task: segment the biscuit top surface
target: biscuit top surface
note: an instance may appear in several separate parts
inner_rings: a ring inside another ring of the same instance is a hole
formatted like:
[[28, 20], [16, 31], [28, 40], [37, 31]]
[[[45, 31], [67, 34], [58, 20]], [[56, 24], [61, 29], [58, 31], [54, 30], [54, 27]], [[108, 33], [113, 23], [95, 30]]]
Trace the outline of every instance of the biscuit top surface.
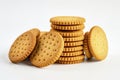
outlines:
[[82, 24], [86, 21], [85, 20], [83, 17], [73, 16], [57, 16], [52, 18], [51, 17], [50, 21], [52, 24], [59, 25], [77, 25]]
[[36, 43], [36, 37], [34, 37], [34, 35], [30, 32], [26, 32], [24, 33], [17, 38], [12, 45], [9, 52], [9, 57], [12, 62], [17, 63], [22, 61], [28, 57], [34, 48]]
[[95, 26], [90, 30], [89, 34], [89, 38], [88, 36], [89, 40], [88, 43], [89, 41], [89, 45], [90, 47], [89, 46], [92, 55], [98, 60], [102, 60], [105, 59], [108, 53], [108, 43], [106, 35], [102, 28], [99, 27], [99, 26]]
[[38, 44], [38, 48], [37, 46], [36, 51], [32, 52], [34, 53], [32, 54], [30, 59], [32, 64], [38, 67], [42, 67], [52, 64], [59, 58], [62, 53], [64, 46], [64, 42], [62, 37], [59, 33], [52, 31], [50, 32], [48, 32], [42, 35], [39, 40]]

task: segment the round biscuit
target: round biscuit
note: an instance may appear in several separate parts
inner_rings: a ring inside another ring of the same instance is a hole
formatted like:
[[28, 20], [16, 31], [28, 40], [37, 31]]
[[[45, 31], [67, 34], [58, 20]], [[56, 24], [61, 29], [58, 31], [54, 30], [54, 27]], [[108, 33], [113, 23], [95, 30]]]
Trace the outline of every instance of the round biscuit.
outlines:
[[72, 42], [64, 42], [64, 46], [78, 46], [83, 45], [83, 41], [76, 41]]
[[85, 18], [76, 16], [58, 16], [50, 18], [50, 22], [53, 24], [58, 25], [76, 25], [83, 24], [85, 22]]
[[77, 64], [83, 62], [84, 62], [84, 58], [83, 60], [71, 61], [56, 61], [56, 63], [61, 64]]
[[22, 34], [15, 40], [10, 49], [9, 54], [9, 58], [11, 62], [16, 63], [20, 62], [24, 60], [30, 55], [34, 48], [36, 44], [36, 36], [34, 36], [34, 34], [29, 31], [26, 32]]
[[44, 67], [54, 63], [57, 59], [58, 61], [58, 59], [62, 53], [64, 46], [64, 42], [62, 37], [59, 33], [52, 31], [47, 33], [46, 33], [41, 36], [38, 42], [38, 45], [31, 55], [30, 58], [31, 63], [35, 66], [40, 67]]
[[89, 33], [88, 38], [88, 43], [91, 54], [95, 57], [96, 60], [102, 60], [106, 58], [108, 53], [108, 43], [106, 35], [104, 31], [101, 27], [97, 26], [93, 26], [95, 27], [92, 27]]
[[83, 46], [76, 46], [74, 47], [64, 47], [64, 48], [63, 52], [67, 52], [74, 51], [78, 51], [83, 50]]
[[59, 57], [58, 61], [76, 61], [84, 59], [86, 57], [83, 55], [79, 55], [77, 56], [65, 57]]
[[84, 40], [84, 35], [80, 35], [82, 36], [74, 37], [63, 37], [65, 43], [66, 42], [71, 42], [76, 41], [80, 41]]
[[50, 30], [52, 31], [59, 32], [62, 36], [63, 37], [77, 37], [83, 35], [84, 32], [82, 30], [72, 31], [61, 31], [53, 29]]
[[84, 54], [83, 53], [82, 49], [81, 51], [68, 52], [64, 52], [60, 55], [63, 56], [65, 57], [66, 56], [76, 56]]
[[85, 28], [84, 24], [78, 25], [69, 26], [65, 26], [61, 25], [63, 26], [51, 24], [51, 26], [53, 29], [60, 30], [67, 30], [65, 31], [72, 30], [83, 30]]

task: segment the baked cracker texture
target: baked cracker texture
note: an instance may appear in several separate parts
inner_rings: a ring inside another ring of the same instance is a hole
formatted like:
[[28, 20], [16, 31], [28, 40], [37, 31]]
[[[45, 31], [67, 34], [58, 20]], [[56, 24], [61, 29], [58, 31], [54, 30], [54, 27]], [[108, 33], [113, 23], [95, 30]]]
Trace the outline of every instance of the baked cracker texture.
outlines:
[[61, 54], [61, 58], [63, 55], [64, 57], [69, 56], [76, 56], [84, 54], [82, 53], [84, 52], [80, 50], [80, 51], [68, 52], [64, 52]]
[[67, 42], [79, 41], [83, 41], [84, 39], [84, 35], [80, 35], [82, 36], [74, 37], [63, 37], [64, 41]]
[[66, 57], [61, 57], [57, 60], [60, 61], [76, 61], [84, 59], [85, 56], [84, 55], [80, 55], [78, 56]]
[[54, 29], [59, 30], [63, 30], [67, 31], [71, 30], [75, 31], [73, 30], [83, 30], [85, 28], [84, 24], [78, 25], [67, 26], [63, 25], [57, 25], [51, 24], [51, 27]]
[[103, 60], [107, 57], [108, 51], [108, 43], [106, 35], [104, 31], [101, 27], [97, 26], [93, 26], [95, 27], [92, 27], [89, 33], [88, 38], [88, 43], [90, 51], [93, 56], [93, 58], [94, 56], [96, 60]]
[[64, 42], [64, 46], [79, 46], [83, 45], [83, 41], [78, 41], [74, 42]]
[[64, 47], [64, 48], [63, 52], [67, 52], [74, 51], [78, 51], [83, 50], [83, 46], [78, 46], [72, 47], [74, 46], [70, 47]]
[[30, 55], [34, 48], [36, 44], [36, 37], [32, 32], [28, 31], [24, 33], [19, 36], [13, 43], [9, 51], [9, 58], [11, 62], [16, 63], [20, 62], [24, 60]]
[[38, 46], [34, 50], [31, 56], [30, 55], [30, 60], [33, 65], [39, 67], [44, 67], [54, 63], [57, 59], [58, 61], [58, 59], [62, 53], [64, 46], [64, 42], [62, 37], [59, 33], [52, 31], [47, 33], [46, 33], [41, 36], [38, 42]]

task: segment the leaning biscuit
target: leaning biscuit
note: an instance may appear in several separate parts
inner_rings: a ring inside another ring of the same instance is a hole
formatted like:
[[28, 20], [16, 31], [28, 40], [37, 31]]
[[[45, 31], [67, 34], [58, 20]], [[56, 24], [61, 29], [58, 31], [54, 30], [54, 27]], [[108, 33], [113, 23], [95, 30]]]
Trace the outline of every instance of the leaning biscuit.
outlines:
[[64, 52], [60, 55], [63, 56], [65, 57], [66, 56], [76, 56], [84, 54], [83, 53], [83, 51], [81, 49], [80, 51], [68, 52]]
[[84, 55], [80, 55], [78, 56], [66, 57], [61, 57], [57, 60], [60, 61], [74, 61], [83, 60], [85, 56]]
[[76, 41], [72, 42], [64, 42], [64, 46], [78, 46], [83, 45], [83, 41]]
[[90, 52], [88, 42], [88, 36], [89, 32], [86, 32], [85, 35], [84, 44], [84, 48], [85, 54], [88, 59], [92, 58], [92, 54]]
[[92, 27], [92, 28], [89, 33], [88, 36], [88, 43], [90, 51], [93, 56], [93, 58], [94, 56], [96, 60], [102, 60], [106, 58], [108, 53], [108, 43], [106, 35], [102, 28], [99, 27], [99, 26], [96, 26]]
[[57, 25], [51, 24], [51, 26], [53, 29], [60, 30], [83, 30], [85, 26], [83, 25], [85, 24], [78, 25], [66, 26], [62, 25], [61, 27], [61, 25]]
[[83, 35], [84, 32], [82, 30], [74, 31], [62, 31], [51, 29], [51, 31], [59, 32], [63, 37], [77, 37]]
[[51, 23], [57, 25], [76, 25], [83, 24], [85, 21], [85, 19], [81, 17], [73, 16], [55, 16], [57, 17], [52, 17], [50, 20]]
[[78, 51], [83, 50], [83, 46], [76, 46], [74, 47], [64, 47], [64, 48], [63, 52], [67, 52], [74, 51]]
[[24, 60], [30, 55], [34, 48], [36, 43], [36, 36], [32, 33], [29, 31], [28, 31], [24, 33], [17, 38], [12, 45], [9, 52], [9, 60], [10, 58], [11, 62], [16, 63], [20, 62]]
[[35, 50], [34, 48], [34, 50], [30, 57], [30, 60], [33, 65], [38, 67], [42, 67], [47, 66], [54, 63], [57, 59], [58, 61], [58, 59], [62, 53], [64, 46], [64, 42], [62, 37], [59, 33], [52, 31], [47, 33], [46, 33], [41, 36], [38, 42], [38, 48], [37, 46]]

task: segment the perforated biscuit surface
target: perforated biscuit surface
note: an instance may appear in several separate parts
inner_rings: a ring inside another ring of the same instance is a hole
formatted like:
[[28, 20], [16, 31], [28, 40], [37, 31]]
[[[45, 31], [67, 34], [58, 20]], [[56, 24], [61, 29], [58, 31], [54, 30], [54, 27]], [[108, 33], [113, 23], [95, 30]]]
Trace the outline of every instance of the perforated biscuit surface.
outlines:
[[26, 32], [24, 33], [17, 38], [12, 45], [9, 52], [9, 57], [12, 62], [17, 63], [22, 61], [28, 57], [34, 48], [36, 43], [36, 37], [30, 32]]
[[36, 47], [36, 48], [32, 54], [30, 58], [32, 64], [38, 67], [42, 67], [52, 64], [59, 58], [62, 53], [64, 45], [64, 42], [62, 36], [58, 33], [51, 31], [51, 32], [43, 34], [40, 38], [38, 43], [38, 47]]

